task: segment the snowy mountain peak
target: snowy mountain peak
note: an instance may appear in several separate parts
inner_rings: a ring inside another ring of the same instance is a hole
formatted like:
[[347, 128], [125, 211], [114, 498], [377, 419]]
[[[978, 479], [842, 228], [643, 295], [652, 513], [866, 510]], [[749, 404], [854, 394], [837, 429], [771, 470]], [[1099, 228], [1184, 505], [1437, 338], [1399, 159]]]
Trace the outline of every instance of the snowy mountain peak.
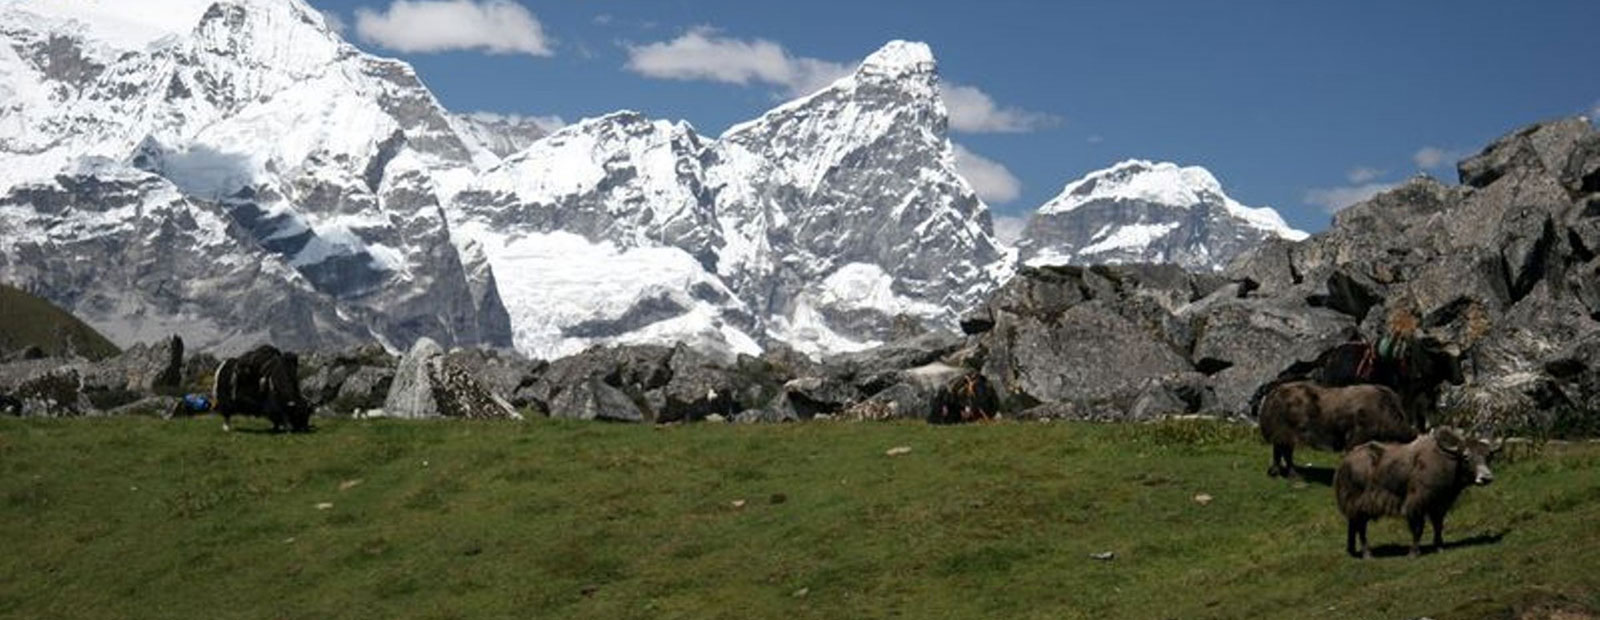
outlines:
[[1227, 196], [1217, 178], [1204, 167], [1131, 159], [1091, 173], [1066, 185], [1060, 194], [1040, 208], [1028, 224], [1017, 244], [1022, 260], [1030, 264], [1154, 262], [1173, 262], [1192, 269], [1219, 270], [1234, 256], [1268, 238], [1304, 239], [1307, 233], [1291, 228], [1274, 209], [1248, 207]]
[[910, 74], [933, 74], [936, 70], [936, 62], [930, 47], [926, 43], [895, 40], [889, 42], [863, 60], [857, 71], [858, 75], [873, 75], [893, 79], [900, 79]]
[[1177, 206], [1193, 205], [1223, 196], [1221, 185], [1209, 171], [1199, 166], [1181, 167], [1174, 163], [1129, 159], [1107, 168], [1089, 173], [1082, 178], [1067, 184], [1059, 196], [1042, 207], [1040, 213], [1052, 213], [1068, 211], [1096, 201], [1113, 200], [1139, 200]]

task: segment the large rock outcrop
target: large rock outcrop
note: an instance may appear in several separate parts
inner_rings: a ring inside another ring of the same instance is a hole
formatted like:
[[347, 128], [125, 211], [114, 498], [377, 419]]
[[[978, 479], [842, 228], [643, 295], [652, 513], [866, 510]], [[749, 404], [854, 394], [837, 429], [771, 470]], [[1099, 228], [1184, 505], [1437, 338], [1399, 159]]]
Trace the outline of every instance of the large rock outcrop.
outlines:
[[383, 415], [400, 418], [433, 418], [520, 419], [521, 415], [509, 404], [482, 386], [468, 369], [449, 362], [440, 346], [428, 338], [421, 338], [401, 360], [384, 404]]
[[1331, 228], [1302, 241], [1271, 239], [1232, 263], [1218, 278], [1157, 266], [1026, 268], [982, 306], [965, 315], [961, 325], [981, 343], [984, 370], [1014, 412], [1096, 419], [1131, 419], [1166, 413], [1208, 412], [1243, 416], [1257, 387], [1291, 368], [1302, 367], [1327, 348], [1351, 338], [1376, 339], [1387, 330], [1391, 314], [1408, 313], [1418, 317], [1421, 331], [1462, 350], [1466, 383], [1444, 389], [1442, 407], [1484, 421], [1548, 422], [1595, 404], [1595, 343], [1600, 333], [1600, 131], [1583, 118], [1534, 124], [1505, 136], [1460, 164], [1460, 186], [1422, 176], [1338, 213]]

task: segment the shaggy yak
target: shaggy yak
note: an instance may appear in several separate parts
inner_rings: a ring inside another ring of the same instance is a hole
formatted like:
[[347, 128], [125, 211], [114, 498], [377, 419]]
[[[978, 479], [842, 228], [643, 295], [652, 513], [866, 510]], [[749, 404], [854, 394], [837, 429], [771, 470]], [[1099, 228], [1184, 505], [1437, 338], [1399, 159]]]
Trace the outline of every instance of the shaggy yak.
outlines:
[[999, 397], [988, 381], [981, 373], [969, 371], [953, 379], [939, 390], [934, 398], [927, 422], [934, 424], [951, 424], [991, 419], [999, 410]]
[[298, 384], [298, 357], [292, 353], [282, 352], [269, 345], [263, 345], [238, 357], [226, 360], [220, 364], [216, 372], [214, 388], [214, 408], [223, 416], [223, 430], [231, 430], [230, 417], [234, 414], [265, 415], [272, 422], [274, 430], [309, 431], [310, 407], [301, 394]]
[[1411, 557], [1419, 553], [1425, 517], [1432, 522], [1434, 550], [1443, 550], [1442, 526], [1444, 518], [1462, 491], [1468, 486], [1490, 484], [1494, 476], [1487, 463], [1499, 449], [1499, 445], [1476, 439], [1465, 439], [1456, 429], [1441, 427], [1408, 443], [1371, 442], [1356, 447], [1346, 454], [1335, 474], [1334, 485], [1338, 508], [1347, 520], [1347, 552], [1354, 557], [1370, 557], [1367, 538], [1367, 522], [1385, 516], [1404, 516], [1412, 534]]
[[1317, 358], [1313, 377], [1325, 385], [1338, 386], [1369, 383], [1387, 386], [1397, 392], [1413, 426], [1420, 430], [1426, 430], [1428, 418], [1436, 412], [1440, 387], [1445, 382], [1459, 386], [1464, 380], [1457, 348], [1431, 337], [1397, 343], [1384, 348], [1368, 342], [1351, 342], [1338, 345], [1324, 352]]
[[1294, 446], [1302, 443], [1323, 450], [1338, 451], [1370, 441], [1410, 441], [1418, 434], [1406, 421], [1398, 395], [1387, 387], [1376, 385], [1325, 387], [1310, 381], [1289, 381], [1270, 388], [1260, 402], [1257, 415], [1262, 436], [1274, 448], [1268, 476], [1296, 477], [1293, 459]]

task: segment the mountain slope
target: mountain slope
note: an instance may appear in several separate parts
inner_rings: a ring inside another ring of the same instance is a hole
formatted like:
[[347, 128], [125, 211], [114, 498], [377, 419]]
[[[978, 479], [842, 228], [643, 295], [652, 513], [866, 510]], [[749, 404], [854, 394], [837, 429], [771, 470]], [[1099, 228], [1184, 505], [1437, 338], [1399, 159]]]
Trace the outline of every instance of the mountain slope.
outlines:
[[1150, 262], [1171, 262], [1192, 270], [1219, 271], [1235, 257], [1270, 239], [1304, 240], [1306, 233], [1290, 228], [1272, 208], [1249, 208], [1227, 196], [1216, 178], [1204, 168], [1141, 160], [1127, 160], [1069, 183], [1060, 194], [1039, 208], [1027, 223], [1017, 244], [1021, 260], [1027, 264], [1093, 264]]
[[85, 323], [46, 300], [29, 294], [19, 289], [0, 283], [0, 359], [10, 353], [36, 346], [48, 356], [62, 356], [77, 355], [92, 359], [99, 359], [117, 354], [120, 349]]

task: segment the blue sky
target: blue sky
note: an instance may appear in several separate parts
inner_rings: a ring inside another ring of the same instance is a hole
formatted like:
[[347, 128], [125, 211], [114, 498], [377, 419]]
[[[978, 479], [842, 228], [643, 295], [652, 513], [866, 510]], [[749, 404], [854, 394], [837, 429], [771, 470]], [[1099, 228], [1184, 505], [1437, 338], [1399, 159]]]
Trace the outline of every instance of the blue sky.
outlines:
[[1082, 174], [1131, 157], [1209, 167], [1233, 197], [1251, 206], [1273, 206], [1295, 227], [1321, 231], [1335, 208], [1422, 171], [1454, 183], [1454, 162], [1507, 131], [1539, 119], [1600, 113], [1600, 1], [1534, 2], [1090, 2], [818, 0], [782, 3], [747, 0], [440, 0], [312, 0], [313, 5], [338, 18], [348, 38], [366, 50], [409, 60], [448, 108], [575, 120], [627, 108], [658, 118], [687, 120], [708, 137], [755, 116], [897, 38], [929, 42], [946, 83], [956, 87], [952, 137], [971, 156], [963, 161], [999, 216], [1024, 216]]

